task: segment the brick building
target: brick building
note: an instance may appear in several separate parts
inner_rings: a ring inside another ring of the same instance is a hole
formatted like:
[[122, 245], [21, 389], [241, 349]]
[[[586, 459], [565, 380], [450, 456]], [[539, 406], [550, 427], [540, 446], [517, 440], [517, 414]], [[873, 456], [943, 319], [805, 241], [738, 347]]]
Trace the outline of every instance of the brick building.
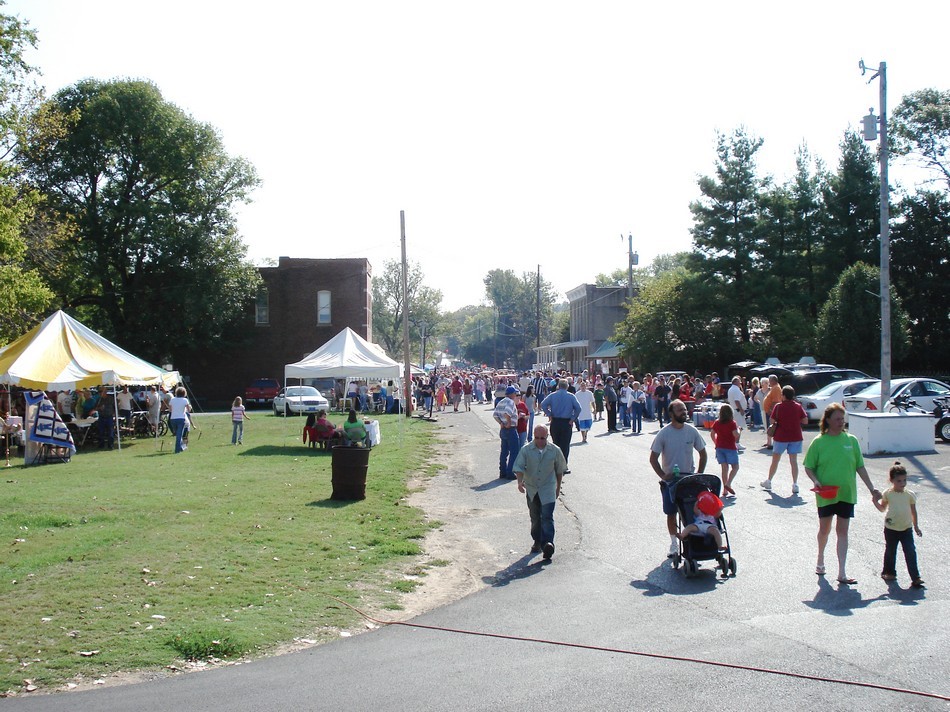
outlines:
[[264, 284], [247, 316], [248, 344], [225, 354], [209, 354], [181, 365], [182, 374], [189, 378], [191, 389], [203, 408], [228, 406], [236, 395], [243, 395], [245, 387], [258, 377], [274, 378], [283, 383], [284, 364], [296, 362], [317, 349], [347, 326], [367, 340], [372, 341], [372, 306], [371, 265], [366, 258], [316, 259], [280, 257], [277, 266], [258, 268]]
[[588, 368], [590, 373], [615, 372], [623, 365], [617, 345], [609, 341], [617, 324], [626, 317], [627, 287], [598, 287], [586, 283], [566, 292], [570, 310], [570, 341], [542, 346], [535, 349], [537, 356], [536, 368], [550, 369], [565, 368], [577, 374]]

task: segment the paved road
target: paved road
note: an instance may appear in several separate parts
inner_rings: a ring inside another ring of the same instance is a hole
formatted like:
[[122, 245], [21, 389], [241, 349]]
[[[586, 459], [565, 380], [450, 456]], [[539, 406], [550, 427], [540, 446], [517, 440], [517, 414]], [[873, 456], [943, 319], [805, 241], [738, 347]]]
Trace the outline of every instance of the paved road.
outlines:
[[[900, 586], [888, 586], [879, 577], [883, 547], [882, 516], [863, 498], [852, 526], [849, 573], [860, 583], [843, 589], [814, 574], [816, 516], [811, 493], [791, 498], [787, 463], [782, 464], [771, 495], [757, 487], [767, 471], [769, 455], [752, 449], [742, 455], [735, 502], [725, 512], [739, 575], [723, 581], [710, 569], [691, 581], [670, 567], [666, 555], [668, 544], [655, 478], [646, 461], [655, 425], [640, 436], [604, 433], [605, 423], [596, 423], [589, 444], [573, 447], [563, 500], [556, 512], [558, 550], [550, 566], [528, 555], [527, 510], [514, 484], [497, 480], [497, 441], [487, 408], [469, 412], [440, 417], [456, 453], [447, 471], [432, 482], [428, 496], [437, 519], [439, 506], [465, 509], [466, 516], [452, 527], [476, 554], [468, 558], [471, 574], [484, 580], [482, 591], [414, 619], [413, 623], [594, 646], [597, 650], [394, 626], [294, 654], [167, 680], [72, 694], [0, 701], [0, 707], [15, 710], [454, 710], [708, 710], [724, 704], [733, 710], [787, 709], [948, 710], [946, 702], [873, 689], [628, 654], [620, 651], [642, 651], [950, 694], [948, 575], [950, 571], [950, 447], [937, 443], [937, 453], [906, 457], [925, 535], [919, 544], [922, 573], [930, 587], [924, 591], [911, 590], [899, 564]], [[882, 490], [892, 458], [871, 458], [867, 465]], [[764, 441], [762, 433], [748, 433], [750, 446]]]

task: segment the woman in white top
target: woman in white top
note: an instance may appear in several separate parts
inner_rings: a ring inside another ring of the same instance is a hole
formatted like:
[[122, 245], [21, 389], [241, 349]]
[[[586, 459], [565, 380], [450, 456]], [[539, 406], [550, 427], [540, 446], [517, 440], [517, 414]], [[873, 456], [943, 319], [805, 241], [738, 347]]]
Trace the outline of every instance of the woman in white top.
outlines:
[[579, 388], [574, 395], [581, 407], [581, 411], [578, 417], [578, 426], [582, 436], [582, 442], [587, 442], [587, 436], [593, 422], [594, 393], [588, 389], [586, 380], [580, 380], [579, 384]]
[[184, 448], [183, 443], [183, 438], [186, 426], [186, 422], [187, 414], [191, 412], [192, 408], [186, 396], [186, 392], [184, 387], [179, 386], [175, 391], [175, 396], [169, 401], [170, 415], [169, 423], [175, 434], [176, 441], [175, 450], [176, 454], [182, 452]]

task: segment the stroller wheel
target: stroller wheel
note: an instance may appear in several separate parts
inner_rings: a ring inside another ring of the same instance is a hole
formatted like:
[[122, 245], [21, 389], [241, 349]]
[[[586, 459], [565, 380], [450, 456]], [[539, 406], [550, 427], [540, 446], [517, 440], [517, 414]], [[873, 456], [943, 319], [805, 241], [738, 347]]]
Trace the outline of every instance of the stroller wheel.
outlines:
[[684, 569], [684, 573], [687, 578], [691, 578], [695, 576], [697, 572], [697, 564], [693, 560], [689, 559], [685, 559], [683, 563]]
[[678, 568], [682, 562], [682, 558], [680, 554], [676, 553], [672, 558], [672, 565], [674, 569]]
[[734, 576], [737, 570], [737, 563], [734, 558], [730, 557], [728, 564], [729, 569], [730, 573]]

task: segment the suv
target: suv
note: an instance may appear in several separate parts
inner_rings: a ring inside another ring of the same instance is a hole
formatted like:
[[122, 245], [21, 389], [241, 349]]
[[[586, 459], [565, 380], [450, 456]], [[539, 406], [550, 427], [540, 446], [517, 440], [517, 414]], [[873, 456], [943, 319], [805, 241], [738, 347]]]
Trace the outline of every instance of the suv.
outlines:
[[264, 404], [271, 403], [282, 387], [277, 379], [269, 378], [257, 378], [245, 390], [244, 400], [246, 404], [256, 403], [257, 404]]
[[756, 375], [761, 378], [770, 375], [776, 375], [781, 385], [790, 385], [794, 388], [796, 396], [803, 396], [813, 394], [831, 383], [839, 381], [871, 378], [860, 370], [832, 368], [827, 365], [818, 365], [817, 367], [795, 368], [793, 369], [781, 366], [760, 367], [751, 370], [751, 375]]

